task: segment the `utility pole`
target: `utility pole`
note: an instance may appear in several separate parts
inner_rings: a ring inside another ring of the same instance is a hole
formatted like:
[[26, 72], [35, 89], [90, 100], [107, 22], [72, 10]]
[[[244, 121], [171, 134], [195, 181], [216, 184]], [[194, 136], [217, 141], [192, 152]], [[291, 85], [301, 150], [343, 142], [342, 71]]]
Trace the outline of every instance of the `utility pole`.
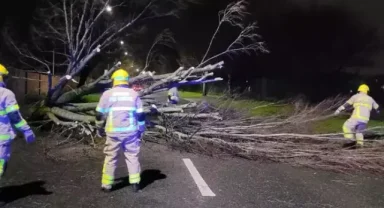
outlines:
[[[202, 92], [203, 90], [202, 95], [205, 96], [207, 95], [207, 90], [206, 83], [203, 83], [203, 87]], [[206, 72], [205, 75], [207, 74]]]
[[55, 72], [55, 52], [53, 49], [52, 53], [52, 57], [53, 61], [52, 66], [52, 76], [54, 76]]

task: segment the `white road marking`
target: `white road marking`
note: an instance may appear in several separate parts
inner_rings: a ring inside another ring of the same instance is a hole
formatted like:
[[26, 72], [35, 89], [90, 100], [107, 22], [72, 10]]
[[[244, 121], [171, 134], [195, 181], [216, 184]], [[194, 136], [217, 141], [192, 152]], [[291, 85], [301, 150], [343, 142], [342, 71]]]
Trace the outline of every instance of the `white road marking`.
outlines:
[[216, 196], [209, 187], [204, 180], [192, 162], [189, 158], [185, 158], [187, 159], [183, 159], [183, 160], [191, 175], [199, 189], [203, 197], [204, 196]]

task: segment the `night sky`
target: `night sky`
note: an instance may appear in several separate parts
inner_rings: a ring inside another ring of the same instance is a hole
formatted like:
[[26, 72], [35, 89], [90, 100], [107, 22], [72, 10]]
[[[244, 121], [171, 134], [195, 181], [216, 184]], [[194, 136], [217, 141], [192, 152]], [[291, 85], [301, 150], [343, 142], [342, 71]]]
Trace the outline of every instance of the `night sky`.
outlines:
[[[290, 80], [297, 79], [302, 85], [306, 84], [302, 80], [307, 80], [309, 86], [315, 80], [322, 84], [325, 80], [333, 85], [337, 85], [341, 82], [348, 82], [348, 78], [340, 74], [333, 74], [341, 71], [358, 72], [364, 74], [384, 74], [383, 46], [384, 40], [384, 2], [377, 0], [277, 0], [253, 0], [248, 10], [253, 13], [251, 18], [257, 21], [260, 28], [259, 31], [272, 53], [249, 57], [242, 56], [227, 65], [231, 72], [236, 71], [234, 77], [240, 82], [244, 82], [244, 76], [248, 79], [257, 78], [261, 76], [276, 79], [289, 78]], [[156, 20], [147, 25], [153, 35], [146, 36], [141, 40], [148, 44], [152, 43], [154, 34], [165, 28], [170, 28], [175, 35], [180, 47], [191, 55], [200, 58], [206, 48], [217, 22], [217, 12], [225, 7], [229, 0], [210, 0], [203, 4], [193, 6], [178, 19], [168, 19]], [[26, 38], [28, 24], [35, 6], [35, 1], [13, 0], [7, 7], [1, 6], [0, 23], [7, 19], [15, 26], [21, 39]], [[226, 46], [224, 42], [234, 35], [232, 31], [222, 31], [214, 49], [217, 51]], [[4, 57], [4, 44], [0, 44]], [[329, 78], [331, 73], [333, 80]]]
[[[314, 5], [330, 5], [345, 9], [350, 11], [359, 18], [379, 31], [380, 40], [384, 39], [384, 13], [381, 12], [384, 10], [384, 2], [377, 0], [368, 0], [363, 3], [359, 0], [286, 0], [276, 0], [273, 4], [266, 0], [253, 0], [250, 9], [254, 14], [254, 18], [264, 26], [260, 30], [267, 30], [269, 26], [267, 22], [263, 22], [266, 16], [272, 16], [279, 17], [282, 13], [292, 10], [292, 5], [299, 6], [303, 8], [308, 8]], [[226, 6], [227, 0], [211, 0], [201, 5], [195, 6], [184, 14], [182, 19], [178, 21], [177, 27], [172, 29], [176, 33], [182, 33], [181, 31], [185, 31], [183, 25], [193, 26], [201, 31], [205, 30], [207, 32], [188, 31], [188, 33], [194, 33], [193, 37], [199, 37], [195, 39], [202, 40], [198, 35], [204, 36], [209, 35], [209, 30], [213, 27], [216, 22], [216, 12]], [[7, 19], [11, 21], [20, 32], [21, 37], [26, 32], [27, 24], [31, 18], [36, 0], [14, 0], [8, 2], [7, 6], [2, 6], [0, 16], [0, 26]], [[384, 59], [380, 58], [384, 55], [384, 50], [379, 50], [382, 51], [374, 56], [375, 65], [369, 67], [375, 68], [374, 72], [383, 72], [380, 68], [384, 67]], [[178, 41], [187, 46], [195, 46], [196, 42], [192, 39], [179, 39]], [[170, 27], [170, 24], [162, 23], [160, 26]], [[202, 47], [206, 43], [201, 43]], [[183, 34], [179, 36], [186, 36]], [[373, 72], [371, 69], [369, 72]]]
[[28, 23], [32, 16], [37, 1], [35, 0], [27, 0], [29, 1], [21, 0], [10, 0], [12, 1], [7, 1], [6, 5], [2, 5], [0, 9], [0, 24], [3, 25], [3, 24], [6, 19], [11, 20], [13, 24], [14, 23], [15, 27], [25, 27]]
[[[384, 12], [383, 14], [384, 8], [384, 1], [376, 0], [366, 0], [364, 1], [358, 0], [302, 0], [291, 0], [297, 3], [304, 6], [308, 6], [312, 3], [316, 2], [317, 4], [330, 5], [334, 5], [341, 6], [353, 12], [360, 18], [365, 20], [368, 24], [372, 24], [373, 26], [378, 28], [380, 39], [383, 44], [384, 42]], [[384, 50], [380, 50], [382, 51], [374, 57], [375, 63], [374, 70], [369, 70], [369, 72], [379, 73], [384, 74]]]

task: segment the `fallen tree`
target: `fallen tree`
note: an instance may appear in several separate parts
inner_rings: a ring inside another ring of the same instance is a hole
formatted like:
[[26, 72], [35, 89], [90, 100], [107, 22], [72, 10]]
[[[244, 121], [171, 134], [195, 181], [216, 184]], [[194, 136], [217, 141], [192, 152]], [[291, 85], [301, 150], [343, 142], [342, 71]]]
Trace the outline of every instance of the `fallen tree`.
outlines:
[[[288, 163], [295, 166], [303, 166], [318, 169], [322, 169], [348, 173], [363, 171], [380, 174], [384, 173], [384, 153], [382, 149], [384, 145], [383, 139], [366, 139], [364, 149], [352, 149], [353, 141], [343, 138], [343, 133], [315, 134], [308, 131], [313, 123], [333, 117], [334, 109], [344, 103], [345, 99], [338, 97], [326, 100], [316, 105], [307, 105], [300, 101], [289, 103], [295, 107], [293, 111], [286, 116], [252, 117], [237, 113], [232, 113], [231, 106], [223, 103], [232, 102], [230, 98], [222, 97], [218, 103], [223, 105], [208, 105], [202, 101], [193, 112], [189, 112], [188, 116], [176, 117], [164, 114], [159, 122], [154, 121], [151, 128], [147, 133], [147, 140], [158, 143], [166, 142], [176, 148], [191, 152], [207, 154], [211, 156], [239, 156], [247, 159], [280, 162]], [[384, 126], [367, 129], [366, 136], [382, 137], [384, 133]], [[210, 116], [199, 117], [203, 113]]]
[[[97, 103], [78, 103], [80, 98], [91, 93], [100, 92], [99, 84], [111, 86], [110, 75], [121, 66], [121, 62], [115, 62], [111, 68], [97, 78], [82, 86], [67, 91], [63, 90], [69, 83], [76, 80], [91, 60], [104, 50], [116, 43], [118, 37], [127, 35], [126, 31], [135, 25], [150, 19], [167, 16], [174, 16], [187, 4], [194, 0], [176, 0], [159, 1], [155, 0], [137, 1], [134, 8], [129, 7], [133, 15], [128, 19], [109, 21], [107, 16], [111, 14], [113, 8], [123, 7], [123, 2], [112, 5], [115, 1], [107, 0], [102, 2], [86, 0], [77, 1], [67, 0], [62, 0], [60, 5], [46, 0], [47, 7], [44, 11], [39, 13], [39, 23], [33, 29], [36, 47], [32, 49], [23, 47], [19, 47], [15, 44], [10, 35], [6, 36], [11, 44], [22, 58], [21, 62], [29, 66], [39, 64], [40, 67], [34, 67], [37, 72], [47, 74], [49, 78], [48, 83], [48, 94], [46, 98], [34, 106], [34, 111], [31, 117], [32, 120], [41, 120], [43, 124], [52, 123], [57, 127], [55, 132], [60, 134], [75, 135], [79, 132], [94, 137], [95, 110]], [[219, 60], [224, 56], [232, 56], [242, 54], [251, 54], [251, 52], [268, 52], [256, 31], [256, 23], [245, 24], [244, 20], [248, 3], [244, 0], [240, 0], [231, 4], [224, 10], [219, 12], [220, 20], [207, 49], [202, 59], [198, 65], [186, 68], [181, 66], [174, 72], [166, 74], [159, 74], [147, 71], [131, 77], [129, 81], [131, 85], [145, 83], [145, 88], [139, 93], [144, 102], [146, 112], [151, 113], [150, 106], [154, 105], [158, 106], [158, 111], [162, 114], [166, 113], [174, 117], [181, 117], [185, 116], [184, 112], [192, 105], [164, 106], [165, 100], [150, 99], [151, 95], [167, 90], [172, 87], [221, 81], [223, 79], [214, 76], [214, 71], [224, 67], [224, 62]], [[239, 31], [238, 36], [222, 51], [216, 54], [210, 55], [213, 41], [217, 38], [219, 31], [226, 24]], [[148, 69], [156, 54], [155, 48], [159, 45], [169, 45], [175, 41], [166, 30], [156, 38], [148, 53], [144, 69]], [[64, 72], [56, 86], [52, 82], [52, 65], [58, 71]], [[54, 49], [56, 54], [55, 63], [47, 60], [45, 52], [51, 53]], [[208, 115], [202, 114], [196, 117], [200, 118], [207, 117]], [[37, 45], [45, 40], [47, 44]]]
[[[142, 73], [129, 79], [131, 84], [146, 83], [146, 88], [140, 92], [145, 105], [145, 110], [150, 116], [144, 141], [163, 142], [185, 150], [213, 155], [221, 155], [225, 154], [260, 160], [269, 160], [303, 166], [347, 172], [361, 170], [384, 173], [384, 163], [383, 142], [379, 140], [368, 140], [365, 148], [351, 151], [342, 147], [347, 141], [339, 134], [311, 134], [308, 130], [313, 122], [332, 117], [332, 111], [346, 100], [342, 98], [331, 99], [314, 106], [306, 105], [302, 102], [293, 102], [294, 111], [286, 116], [250, 117], [238, 110], [204, 102], [198, 103], [190, 103], [174, 106], [164, 106], [164, 101], [151, 96], [174, 86], [197, 84], [222, 80], [214, 76], [214, 71], [224, 67], [224, 62], [218, 61], [222, 56], [254, 52], [267, 52], [262, 42], [258, 41], [259, 37], [255, 32], [256, 24], [244, 25], [245, 10], [247, 5], [245, 1], [237, 1], [219, 13], [219, 22], [207, 50], [199, 64], [187, 68], [181, 67], [172, 73], [160, 74], [153, 72]], [[37, 30], [39, 37], [48, 38], [52, 42], [59, 41], [63, 47], [61, 63], [51, 63], [27, 50], [18, 47], [10, 40], [20, 55], [27, 59], [40, 63], [42, 67], [36, 69], [42, 73], [52, 74], [51, 65], [67, 69], [56, 87], [49, 83], [50, 92], [46, 98], [37, 104], [35, 114], [39, 121], [29, 121], [30, 124], [40, 127], [50, 125], [54, 136], [64, 136], [69, 138], [58, 143], [63, 144], [76, 136], [82, 141], [91, 138], [94, 144], [94, 116], [97, 103], [82, 103], [76, 102], [81, 97], [97, 91], [97, 84], [111, 84], [110, 75], [122, 64], [118, 62], [104, 74], [84, 85], [68, 91], [63, 90], [67, 84], [78, 77], [87, 63], [119, 37], [123, 31], [143, 19], [173, 15], [178, 8], [156, 13], [156, 1], [147, 1], [141, 5], [141, 12], [128, 21], [108, 25], [98, 34], [94, 34], [94, 26], [105, 12], [110, 10], [110, 1], [101, 4], [101, 10], [96, 9], [100, 4], [90, 1], [63, 1], [62, 6], [50, 4], [52, 13], [47, 12], [46, 26], [51, 30], [44, 34]], [[222, 26], [227, 24], [240, 29], [239, 36], [222, 52], [209, 56], [213, 42]], [[148, 69], [154, 55], [154, 48], [160, 44], [166, 45], [174, 40], [164, 32], [158, 36], [148, 53], [144, 69]], [[384, 129], [369, 129], [368, 133], [382, 134]], [[153, 114], [151, 107], [154, 103], [158, 108], [158, 112]], [[218, 103], [227, 103], [232, 101], [224, 97]], [[58, 15], [62, 21], [53, 21]], [[75, 3], [80, 3], [81, 7], [75, 6]], [[180, 2], [169, 0], [170, 3]]]

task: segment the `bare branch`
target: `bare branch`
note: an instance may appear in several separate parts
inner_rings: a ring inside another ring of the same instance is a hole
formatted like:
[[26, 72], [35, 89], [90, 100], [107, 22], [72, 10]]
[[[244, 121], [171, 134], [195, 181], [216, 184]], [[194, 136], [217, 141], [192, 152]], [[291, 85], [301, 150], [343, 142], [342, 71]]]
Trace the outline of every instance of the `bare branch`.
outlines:
[[31, 54], [29, 53], [31, 52], [24, 52], [14, 44], [13, 40], [9, 37], [8, 38], [8, 43], [12, 45], [17, 52], [22, 56], [28, 58], [45, 66], [46, 70], [47, 70], [46, 72], [52, 71], [50, 70], [50, 66], [43, 60], [41, 60], [35, 56]]
[[145, 65], [146, 66], [142, 69], [145, 70], [149, 67], [149, 66], [155, 57], [156, 55], [154, 49], [157, 46], [162, 45], [170, 48], [174, 47], [172, 45], [176, 42], [172, 35], [172, 33], [167, 29], [165, 30], [157, 36], [148, 53], [147, 54]]
[[70, 23], [68, 22], [68, 18], [67, 9], [66, 0], [63, 0], [63, 7], [64, 15], [65, 23], [65, 27], [67, 38], [68, 43], [69, 45], [69, 49], [72, 50], [72, 46], [70, 32]]
[[80, 32], [81, 32], [83, 27], [85, 27], [84, 22], [85, 16], [87, 11], [88, 5], [89, 0], [85, 0], [83, 7], [83, 12], [82, 12], [80, 21], [78, 26], [76, 38], [76, 44], [78, 48], [80, 41], [79, 36], [80, 38]]
[[[217, 27], [210, 41], [208, 48], [205, 53], [198, 67], [202, 66], [211, 61], [224, 55], [227, 55], [243, 53], [250, 54], [251, 51], [255, 52], [260, 51], [264, 53], [270, 52], [264, 47], [264, 42], [257, 42], [260, 37], [255, 31], [257, 28], [256, 23], [253, 23], [247, 26], [244, 26], [244, 19], [248, 13], [246, 11], [248, 4], [246, 0], [241, 0], [234, 3], [228, 5], [225, 10], [219, 12], [219, 22]], [[226, 50], [215, 55], [207, 59], [207, 57], [212, 47], [213, 43], [217, 36], [217, 35], [221, 28], [225, 23], [235, 27], [241, 29], [241, 31], [237, 38], [230, 44]]]
[[109, 44], [113, 41], [115, 36], [116, 36], [122, 32], [126, 29], [131, 26], [147, 12], [152, 5], [154, 1], [151, 0], [141, 11], [139, 14], [130, 21], [126, 23], [122, 26], [115, 32], [113, 33], [101, 43], [102, 48], [109, 46]]

